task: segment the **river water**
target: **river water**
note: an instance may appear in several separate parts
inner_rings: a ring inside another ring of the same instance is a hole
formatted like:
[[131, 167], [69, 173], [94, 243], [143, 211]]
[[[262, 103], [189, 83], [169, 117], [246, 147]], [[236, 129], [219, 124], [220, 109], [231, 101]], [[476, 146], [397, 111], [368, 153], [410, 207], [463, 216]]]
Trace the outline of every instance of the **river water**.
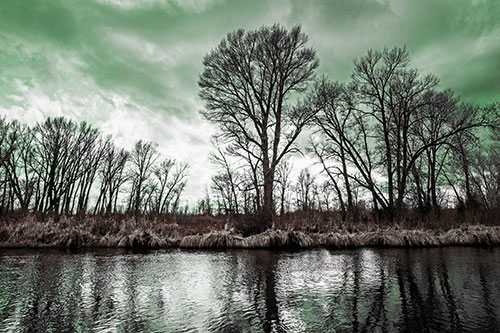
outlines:
[[426, 249], [399, 249], [307, 250], [292, 252], [257, 250], [198, 251], [168, 250], [139, 253], [116, 250], [96, 250], [73, 253], [56, 250], [0, 250], [0, 332], [140, 332], [219, 332], [370, 331], [499, 331], [500, 324], [500, 248], [449, 247]]

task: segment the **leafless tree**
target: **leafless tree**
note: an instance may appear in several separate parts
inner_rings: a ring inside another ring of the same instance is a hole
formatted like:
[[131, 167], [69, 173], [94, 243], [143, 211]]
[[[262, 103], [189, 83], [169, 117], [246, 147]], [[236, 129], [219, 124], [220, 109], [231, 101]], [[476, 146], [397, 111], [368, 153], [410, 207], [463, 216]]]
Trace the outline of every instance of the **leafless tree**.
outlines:
[[[13, 159], [16, 159], [16, 151], [19, 146], [19, 143], [22, 139], [22, 133], [19, 133], [21, 129], [16, 122], [10, 123], [2, 116], [0, 119], [0, 162], [1, 180], [0, 178], [1, 191], [0, 212], [3, 213], [14, 209], [14, 204], [15, 196], [20, 196], [20, 188], [12, 186], [14, 184], [14, 180], [18, 180], [13, 174], [13, 169], [11, 168]], [[20, 185], [18, 181], [16, 184]]]
[[177, 210], [180, 196], [185, 188], [189, 165], [186, 163], [180, 163], [173, 159], [166, 159], [156, 166], [155, 166], [153, 171], [154, 181], [153, 204], [152, 210], [157, 213], [170, 213]]
[[417, 70], [409, 68], [410, 58], [406, 48], [394, 48], [381, 51], [368, 50], [367, 55], [356, 61], [352, 77], [358, 101], [361, 106], [360, 110], [373, 120], [375, 127], [374, 135], [376, 136], [380, 153], [385, 169], [385, 176], [387, 177], [388, 207], [392, 210], [394, 206], [402, 207], [410, 166], [415, 162], [410, 150], [410, 133], [412, 125], [419, 116], [419, 110], [422, 105], [421, 96], [437, 85], [438, 81], [434, 76], [430, 75], [421, 78]]
[[131, 174], [132, 186], [129, 199], [129, 210], [139, 213], [143, 207], [143, 200], [145, 195], [144, 191], [144, 187], [152, 172], [154, 164], [158, 157], [157, 144], [152, 142], [147, 142], [140, 140], [136, 142], [130, 158], [131, 162]]
[[303, 168], [298, 177], [297, 182], [295, 186], [297, 205], [298, 208], [306, 211], [314, 208], [315, 201], [315, 197], [317, 194], [316, 177], [310, 173], [309, 168]]
[[130, 153], [122, 149], [117, 148], [114, 144], [110, 144], [106, 149], [100, 170], [100, 175], [101, 183], [99, 193], [94, 210], [94, 214], [99, 211], [101, 212], [105, 211], [107, 213], [116, 212], [119, 192], [121, 187], [129, 178], [125, 171], [125, 168], [130, 158]]
[[52, 211], [59, 214], [61, 207], [66, 213], [68, 210], [67, 205], [71, 200], [72, 190], [83, 173], [82, 164], [86, 161], [87, 155], [97, 135], [97, 131], [84, 122], [79, 125], [72, 121], [64, 118], [48, 118], [44, 123], [38, 124], [35, 128], [34, 164], [33, 169], [37, 175], [42, 181], [43, 188], [37, 198], [36, 207], [41, 211]]
[[293, 166], [289, 159], [285, 158], [281, 162], [277, 167], [276, 172], [276, 181], [278, 185], [277, 188], [278, 192], [278, 196], [280, 200], [280, 215], [284, 215], [285, 211], [287, 200], [291, 186], [291, 181], [290, 177], [293, 167]]
[[107, 146], [111, 143], [107, 140], [103, 140], [98, 130], [83, 121], [77, 128], [75, 149], [72, 158], [75, 161], [74, 165], [75, 169], [71, 172], [68, 181], [72, 184], [67, 187], [63, 197], [63, 206], [64, 212], [68, 214], [75, 211], [82, 214], [86, 212], [88, 207], [89, 202], [90, 192]]
[[321, 209], [325, 208], [327, 212], [333, 210], [333, 208], [332, 202], [334, 199], [334, 194], [335, 192], [334, 187], [331, 182], [327, 181], [324, 181], [320, 188], [321, 201], [320, 205]]
[[314, 50], [306, 46], [308, 38], [298, 25], [289, 31], [278, 25], [270, 27], [265, 26], [256, 30], [246, 31], [241, 29], [228, 34], [213, 51], [206, 55], [203, 61], [204, 69], [199, 80], [200, 96], [205, 103], [206, 109], [203, 114], [206, 119], [218, 125], [222, 137], [252, 156], [261, 163], [263, 176], [263, 200], [262, 215], [263, 223], [271, 223], [274, 212], [273, 191], [275, 169], [283, 157], [294, 150], [294, 142], [304, 127], [310, 123], [315, 113], [315, 109], [299, 105], [291, 106], [291, 97], [304, 92], [313, 76], [318, 63]]
[[378, 165], [375, 160], [376, 152], [374, 139], [370, 133], [370, 124], [366, 121], [366, 117], [357, 109], [357, 105], [352, 88], [322, 78], [315, 86], [315, 102], [321, 110], [315, 118], [320, 138], [319, 142], [311, 142], [310, 149], [318, 159], [336, 192], [342, 213], [342, 218], [346, 219], [347, 215], [352, 212], [354, 206], [352, 182], [366, 189], [372, 195], [374, 208], [386, 208], [388, 204], [383, 192], [376, 180]]
[[216, 151], [211, 153], [210, 158], [212, 164], [216, 166], [218, 170], [217, 174], [212, 177], [212, 188], [216, 194], [222, 201], [223, 206], [226, 213], [238, 213], [239, 211], [240, 174], [237, 169], [232, 167], [232, 163], [229, 159], [231, 151], [224, 148], [217, 137], [212, 140], [213, 145], [216, 149]]
[[36, 186], [38, 182], [35, 174], [32, 169], [33, 151], [34, 138], [32, 130], [26, 125], [21, 124], [14, 120], [10, 125], [10, 132], [8, 146], [14, 147], [7, 156], [3, 159], [3, 165], [8, 179], [8, 183], [19, 203], [21, 210], [27, 211], [35, 191]]

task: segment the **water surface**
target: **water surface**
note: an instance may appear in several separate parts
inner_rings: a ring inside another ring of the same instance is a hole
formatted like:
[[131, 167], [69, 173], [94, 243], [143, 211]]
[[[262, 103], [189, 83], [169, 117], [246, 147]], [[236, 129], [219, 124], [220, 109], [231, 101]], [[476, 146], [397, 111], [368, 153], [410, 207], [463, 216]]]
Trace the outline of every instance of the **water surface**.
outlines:
[[500, 326], [500, 248], [449, 247], [445, 248], [421, 249], [310, 250], [294, 252], [281, 252], [262, 250], [195, 251], [175, 250], [135, 253], [117, 250], [104, 250], [73, 253], [55, 250], [0, 250], [0, 332], [64, 332], [68, 331], [111, 332], [155, 332], [316, 331], [422, 331], [498, 330]]

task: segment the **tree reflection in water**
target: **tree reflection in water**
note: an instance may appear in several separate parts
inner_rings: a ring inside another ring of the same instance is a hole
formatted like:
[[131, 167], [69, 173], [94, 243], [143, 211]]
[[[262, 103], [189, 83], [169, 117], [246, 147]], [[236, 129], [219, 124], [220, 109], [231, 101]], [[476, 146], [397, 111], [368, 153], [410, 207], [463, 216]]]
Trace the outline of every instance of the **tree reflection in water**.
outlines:
[[248, 331], [280, 332], [301, 331], [429, 331], [494, 330], [500, 326], [500, 287], [498, 283], [500, 250], [496, 248], [437, 248], [433, 249], [395, 249], [315, 250], [288, 252], [260, 250], [186, 251], [179, 250], [138, 253], [110, 250], [73, 253], [50, 250], [1, 250], [0, 258], [0, 331], [145, 331], [152, 332], [215, 331], [219, 332]]

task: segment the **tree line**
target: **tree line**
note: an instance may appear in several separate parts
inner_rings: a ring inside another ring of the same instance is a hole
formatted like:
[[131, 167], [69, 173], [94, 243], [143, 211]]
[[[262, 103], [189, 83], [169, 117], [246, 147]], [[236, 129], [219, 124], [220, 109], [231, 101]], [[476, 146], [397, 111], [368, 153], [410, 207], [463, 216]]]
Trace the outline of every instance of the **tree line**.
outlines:
[[116, 146], [110, 136], [105, 136], [85, 121], [78, 123], [62, 117], [50, 118], [31, 127], [25, 124], [0, 118], [0, 210], [3, 214], [16, 210], [61, 214], [132, 212], [139, 213], [176, 213], [179, 209], [179, 200], [187, 181], [188, 165], [169, 158], [161, 158], [156, 143], [139, 140], [130, 152]]
[[[365, 55], [355, 60], [350, 81], [340, 82], [314, 75], [319, 63], [314, 49], [307, 45], [308, 38], [298, 25], [289, 30], [278, 25], [247, 31], [242, 29], [229, 33], [203, 60], [204, 69], [199, 78], [200, 96], [207, 108], [201, 114], [219, 129], [214, 141], [216, 149], [212, 159], [218, 170], [211, 183], [218, 211], [237, 213], [258, 213], [263, 223], [269, 223], [276, 212], [284, 213], [290, 207], [297, 209], [339, 209], [344, 219], [352, 215], [361, 206], [371, 208], [382, 216], [393, 220], [408, 208], [417, 208], [423, 212], [436, 211], [445, 205], [450, 195], [455, 197], [455, 205], [460, 208], [500, 208], [500, 103], [483, 106], [467, 103], [450, 90], [440, 90], [438, 78], [433, 74], [424, 75], [412, 67], [407, 47], [367, 51]], [[309, 170], [303, 170], [294, 184], [290, 180], [291, 167], [287, 156], [298, 152], [297, 138], [304, 130], [311, 136], [305, 152], [313, 155], [322, 168], [325, 182], [319, 185]]]
[[[203, 70], [198, 80], [200, 97], [205, 104], [202, 116], [217, 127], [210, 159], [216, 170], [209, 189], [194, 210], [201, 214], [251, 214], [264, 225], [271, 223], [275, 215], [298, 209], [340, 211], [343, 219], [354, 218], [361, 208], [373, 210], [378, 216], [394, 220], [411, 207], [425, 213], [438, 211], [443, 207], [453, 205], [460, 209], [500, 208], [500, 103], [477, 105], [466, 102], [449, 89], [440, 89], [438, 77], [431, 74], [424, 75], [412, 67], [409, 52], [404, 46], [370, 51], [355, 60], [350, 81], [340, 82], [316, 74], [319, 63], [315, 50], [308, 46], [308, 38], [298, 25], [289, 30], [279, 25], [247, 31], [241, 29], [229, 33], [203, 60]], [[126, 212], [168, 214], [180, 212], [180, 197], [185, 187], [188, 174], [188, 164], [159, 156], [158, 144], [139, 140], [130, 151], [117, 147], [112, 140], [87, 123], [52, 117], [32, 126], [0, 118], [0, 211], [4, 213], [16, 210], [62, 214], [105, 213]], [[296, 175], [290, 155], [310, 154], [322, 170], [320, 176], [306, 168]], [[299, 147], [298, 139], [303, 131], [310, 139]]]

